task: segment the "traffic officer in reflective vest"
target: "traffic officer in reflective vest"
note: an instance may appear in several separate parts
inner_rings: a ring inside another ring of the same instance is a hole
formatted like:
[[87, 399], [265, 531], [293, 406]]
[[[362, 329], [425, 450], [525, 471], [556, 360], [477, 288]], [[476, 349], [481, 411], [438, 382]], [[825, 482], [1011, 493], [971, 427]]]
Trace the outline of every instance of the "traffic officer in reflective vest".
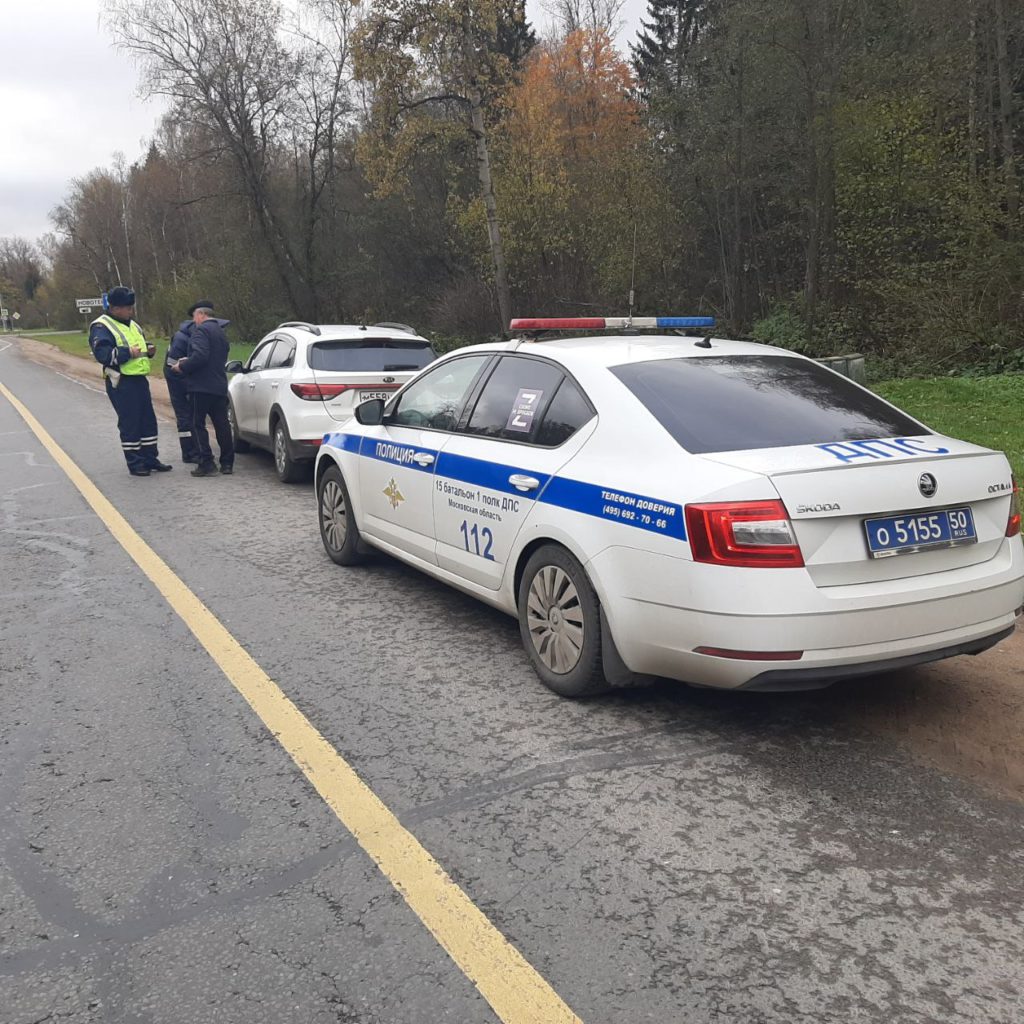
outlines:
[[161, 472], [169, 471], [172, 467], [159, 461], [157, 445], [157, 424], [147, 377], [150, 370], [150, 360], [155, 354], [155, 346], [147, 342], [139, 326], [132, 318], [136, 295], [128, 288], [119, 286], [110, 290], [106, 301], [107, 311], [91, 323], [88, 346], [102, 366], [107, 394], [117, 414], [121, 444], [129, 471], [134, 476], [149, 476], [152, 471]]

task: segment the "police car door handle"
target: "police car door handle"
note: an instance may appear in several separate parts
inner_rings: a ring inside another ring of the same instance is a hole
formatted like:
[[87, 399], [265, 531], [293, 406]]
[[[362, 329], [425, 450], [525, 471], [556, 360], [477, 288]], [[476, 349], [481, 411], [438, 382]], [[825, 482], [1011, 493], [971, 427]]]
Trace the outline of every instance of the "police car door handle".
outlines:
[[524, 492], [536, 489], [540, 486], [540, 481], [536, 478], [521, 474], [514, 474], [509, 477], [508, 483], [517, 489]]
[[425, 452], [417, 452], [412, 457], [414, 462], [421, 466], [431, 466], [435, 461], [435, 456]]

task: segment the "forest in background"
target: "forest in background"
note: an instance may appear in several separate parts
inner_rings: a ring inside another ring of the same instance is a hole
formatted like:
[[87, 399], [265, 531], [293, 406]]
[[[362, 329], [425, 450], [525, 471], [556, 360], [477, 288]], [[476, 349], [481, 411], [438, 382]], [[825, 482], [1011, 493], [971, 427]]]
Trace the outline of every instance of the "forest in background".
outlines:
[[0, 238], [0, 292], [22, 312], [21, 326], [81, 326], [72, 301], [124, 281], [136, 288], [143, 322], [168, 330], [198, 295], [210, 296], [249, 341], [287, 318], [319, 322], [406, 321], [449, 347], [495, 336], [513, 315], [625, 314], [634, 268], [637, 313], [713, 313], [722, 335], [757, 338], [817, 355], [857, 351], [900, 374], [1024, 370], [1024, 237], [1020, 193], [1024, 0], [650, 0], [643, 28], [625, 55], [612, 42], [621, 4], [615, 0], [550, 0], [554, 28], [539, 39], [520, 0], [298, 0], [285, 6], [264, 0], [113, 0], [107, 11], [126, 53], [141, 64], [146, 91], [169, 100], [169, 110], [141, 160], [116, 162], [74, 181], [52, 214], [53, 232], [38, 240]]

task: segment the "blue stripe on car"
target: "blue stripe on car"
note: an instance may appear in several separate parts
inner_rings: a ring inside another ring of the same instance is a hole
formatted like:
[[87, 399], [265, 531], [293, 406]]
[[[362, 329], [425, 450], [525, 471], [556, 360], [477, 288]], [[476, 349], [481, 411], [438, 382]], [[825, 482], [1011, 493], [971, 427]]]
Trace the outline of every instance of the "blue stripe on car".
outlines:
[[359, 452], [361, 456], [402, 466], [418, 471], [432, 474], [434, 470], [434, 462], [422, 465], [412, 460], [416, 453], [433, 455], [436, 459], [438, 451], [423, 447], [400, 444], [363, 437]]
[[[437, 462], [437, 475], [461, 482], [528, 498], [536, 498], [539, 491], [543, 489], [551, 478], [549, 475], [516, 467], [460, 455], [442, 452]], [[517, 488], [509, 482], [509, 477], [514, 474], [528, 475], [539, 481], [539, 487], [528, 493]]]
[[556, 506], [683, 540], [686, 536], [683, 510], [680, 505], [633, 493], [562, 477], [554, 477], [539, 499], [543, 503]]
[[[512, 495], [681, 540], [687, 539], [682, 505], [647, 496], [564, 477], [547, 475], [533, 470], [425, 448], [341, 433], [325, 435], [324, 444], [366, 457], [437, 475], [446, 479]], [[532, 476], [541, 482], [535, 491], [524, 493], [508, 481], [512, 474]], [[411, 460], [415, 453], [432, 454], [437, 459], [433, 465], [422, 466]]]

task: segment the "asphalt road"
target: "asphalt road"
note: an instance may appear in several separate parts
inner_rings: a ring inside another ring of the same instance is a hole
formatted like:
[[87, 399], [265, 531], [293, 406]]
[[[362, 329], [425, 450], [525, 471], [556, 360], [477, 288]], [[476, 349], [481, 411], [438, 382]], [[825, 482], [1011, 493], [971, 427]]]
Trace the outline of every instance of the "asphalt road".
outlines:
[[[320, 548], [310, 487], [278, 485], [267, 456], [241, 456], [234, 477], [193, 480], [183, 469], [142, 480], [126, 475], [106, 397], [27, 361], [14, 348], [0, 352], [0, 378], [226, 627], [586, 1024], [791, 1024], [795, 1022], [1020, 1022], [1024, 1011], [1024, 807], [923, 763], [851, 714], [851, 701], [827, 695], [728, 695], [668, 685], [576, 704], [558, 699], [536, 682], [521, 650], [515, 623], [385, 558], [353, 571], [332, 566]], [[5, 398], [0, 401], [0, 1022], [414, 1024], [495, 1022], [496, 1015], [327, 807], [174, 612], [105, 528]], [[172, 454], [173, 432], [162, 423], [164, 454]]]

